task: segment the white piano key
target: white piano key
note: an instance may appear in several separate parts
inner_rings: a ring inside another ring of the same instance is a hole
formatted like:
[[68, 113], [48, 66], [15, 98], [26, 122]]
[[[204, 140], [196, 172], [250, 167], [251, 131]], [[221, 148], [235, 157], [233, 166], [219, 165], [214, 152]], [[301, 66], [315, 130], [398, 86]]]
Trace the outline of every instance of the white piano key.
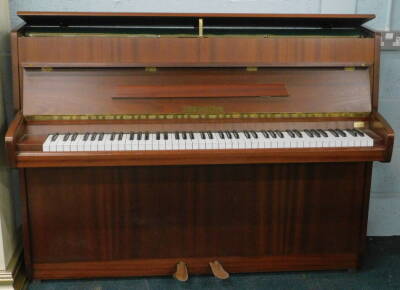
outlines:
[[124, 151], [126, 150], [126, 146], [127, 138], [129, 138], [129, 134], [123, 134], [122, 136], [122, 140], [119, 140], [118, 138], [118, 151]]
[[64, 143], [63, 147], [64, 145], [63, 150], [65, 152], [70, 152], [71, 150], [71, 146], [72, 138], [73, 134], [70, 134], [67, 140], [67, 141], [62, 142]]
[[49, 152], [50, 150], [50, 146], [51, 140], [54, 135], [53, 134], [49, 134], [51, 135], [48, 135], [45, 141], [42, 146], [42, 151], [45, 152]]

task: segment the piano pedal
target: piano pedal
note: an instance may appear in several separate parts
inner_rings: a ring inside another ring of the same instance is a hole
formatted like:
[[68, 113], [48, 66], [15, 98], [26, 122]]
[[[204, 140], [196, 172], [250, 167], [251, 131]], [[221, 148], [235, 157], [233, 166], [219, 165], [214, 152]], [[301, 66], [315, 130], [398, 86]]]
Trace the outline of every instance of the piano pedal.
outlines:
[[182, 261], [180, 261], [176, 266], [176, 270], [174, 274], [173, 273], [173, 277], [177, 280], [182, 282], [186, 282], [187, 281], [189, 276], [188, 277], [188, 272], [187, 265]]
[[209, 263], [211, 270], [213, 274], [216, 278], [224, 280], [224, 279], [228, 279], [230, 276], [230, 275], [223, 267], [220, 263], [219, 261], [215, 261]]

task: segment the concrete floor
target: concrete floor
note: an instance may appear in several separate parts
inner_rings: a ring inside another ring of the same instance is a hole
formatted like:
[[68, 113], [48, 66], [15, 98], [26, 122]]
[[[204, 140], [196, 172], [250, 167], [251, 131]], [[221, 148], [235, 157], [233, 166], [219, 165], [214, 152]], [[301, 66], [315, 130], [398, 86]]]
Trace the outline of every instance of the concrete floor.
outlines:
[[300, 290], [304, 289], [311, 290], [328, 290], [333, 289], [347, 290], [356, 289], [371, 290], [400, 289], [400, 237], [386, 237], [384, 238], [369, 238], [368, 249], [362, 269], [353, 273], [345, 271], [303, 272], [289, 273], [242, 274], [233, 274], [230, 279], [223, 281], [218, 280], [210, 276], [192, 276], [187, 283], [178, 282], [170, 277], [111, 279], [77, 280], [45, 281], [34, 281], [29, 285], [30, 290], [105, 290], [125, 290], [129, 289], [158, 290], [183, 289], [187, 290], [214, 289], [222, 290], [227, 289], [250, 290], [269, 289]]

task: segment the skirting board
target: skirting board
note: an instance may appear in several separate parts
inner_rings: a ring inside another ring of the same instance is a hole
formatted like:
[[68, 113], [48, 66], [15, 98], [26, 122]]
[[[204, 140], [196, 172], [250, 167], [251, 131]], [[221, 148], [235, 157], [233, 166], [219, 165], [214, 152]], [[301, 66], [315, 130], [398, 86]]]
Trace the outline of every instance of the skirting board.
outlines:
[[19, 246], [16, 250], [8, 265], [6, 271], [0, 271], [0, 290], [21, 290], [25, 289], [28, 284], [28, 281], [26, 277], [24, 272], [23, 261], [23, 255], [22, 246]]

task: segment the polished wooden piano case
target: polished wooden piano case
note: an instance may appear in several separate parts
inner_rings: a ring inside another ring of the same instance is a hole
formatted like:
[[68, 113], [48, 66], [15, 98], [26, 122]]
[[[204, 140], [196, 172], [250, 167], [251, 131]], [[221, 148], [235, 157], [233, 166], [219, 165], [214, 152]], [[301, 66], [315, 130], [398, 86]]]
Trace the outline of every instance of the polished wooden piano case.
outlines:
[[[5, 137], [10, 165], [19, 168], [23, 226], [25, 263], [30, 278], [43, 279], [162, 275], [171, 275], [179, 261], [186, 263], [191, 274], [210, 274], [209, 261], [218, 260], [228, 272], [249, 272], [342, 269], [359, 267], [365, 244], [372, 165], [373, 161], [390, 162], [394, 136], [393, 131], [378, 111], [379, 50], [380, 35], [360, 26], [374, 16], [367, 15], [165, 14], [20, 12], [27, 24], [11, 33], [15, 116]], [[48, 134], [74, 132], [153, 132], [288, 129], [361, 129], [374, 140], [372, 147], [169, 150], [45, 152], [43, 145]]]

